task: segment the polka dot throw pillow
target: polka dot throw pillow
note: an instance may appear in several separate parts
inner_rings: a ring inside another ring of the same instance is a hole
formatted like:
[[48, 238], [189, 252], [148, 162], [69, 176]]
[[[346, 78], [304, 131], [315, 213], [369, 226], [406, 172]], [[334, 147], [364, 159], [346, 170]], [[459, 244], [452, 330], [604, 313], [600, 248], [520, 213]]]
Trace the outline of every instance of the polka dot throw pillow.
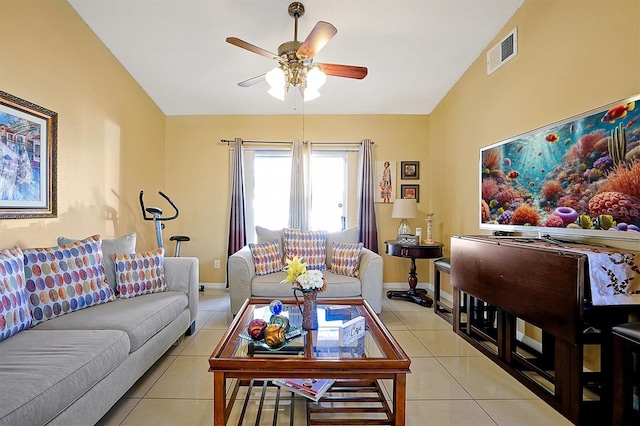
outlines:
[[116, 279], [119, 298], [129, 298], [142, 295], [167, 291], [163, 265], [164, 251], [163, 247], [154, 250], [142, 253], [130, 254], [117, 253], [112, 255], [115, 265]]
[[292, 259], [297, 256], [307, 263], [307, 269], [321, 271], [326, 270], [326, 249], [327, 231], [305, 231], [283, 228], [284, 237], [283, 239], [285, 258]]
[[276, 272], [281, 271], [283, 267], [279, 253], [279, 244], [277, 240], [274, 240], [269, 242], [256, 244], [250, 243], [248, 244], [253, 257], [256, 275], [265, 275]]
[[32, 319], [25, 290], [24, 267], [23, 254], [20, 248], [16, 247], [9, 249], [0, 249], [0, 341], [4, 340], [16, 334], [21, 331], [28, 329], [31, 325]]
[[96, 235], [70, 244], [48, 248], [24, 249], [24, 269], [29, 303], [34, 325], [67, 313], [95, 305], [109, 302], [115, 300], [114, 291], [108, 286], [102, 260], [101, 237]]
[[363, 243], [351, 244], [332, 242], [332, 272], [341, 275], [356, 277], [359, 277], [359, 257], [363, 247]]

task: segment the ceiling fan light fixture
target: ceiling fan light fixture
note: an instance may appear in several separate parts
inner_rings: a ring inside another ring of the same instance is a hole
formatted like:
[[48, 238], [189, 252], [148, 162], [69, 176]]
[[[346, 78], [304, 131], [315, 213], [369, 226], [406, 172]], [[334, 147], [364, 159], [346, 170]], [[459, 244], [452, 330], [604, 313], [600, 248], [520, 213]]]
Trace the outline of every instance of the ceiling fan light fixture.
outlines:
[[285, 92], [284, 87], [272, 87], [266, 92], [275, 98], [280, 100], [283, 101], [285, 100]]
[[311, 67], [307, 73], [306, 85], [308, 89], [313, 89], [316, 91], [325, 84], [326, 80], [326, 74], [317, 67]]
[[284, 91], [286, 81], [285, 72], [279, 67], [277, 67], [266, 73], [265, 78], [272, 90], [273, 89], [279, 89]]
[[306, 88], [303, 93], [303, 101], [305, 102], [313, 100], [321, 96], [321, 95], [318, 91], [318, 90], [311, 88]]

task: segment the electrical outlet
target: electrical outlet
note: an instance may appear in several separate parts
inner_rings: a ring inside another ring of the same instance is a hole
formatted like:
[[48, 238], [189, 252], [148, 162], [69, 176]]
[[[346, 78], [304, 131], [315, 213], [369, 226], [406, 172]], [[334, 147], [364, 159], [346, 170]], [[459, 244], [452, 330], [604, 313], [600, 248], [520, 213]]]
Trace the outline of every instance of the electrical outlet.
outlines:
[[214, 267], [215, 269], [219, 269], [220, 267], [220, 260], [214, 260]]

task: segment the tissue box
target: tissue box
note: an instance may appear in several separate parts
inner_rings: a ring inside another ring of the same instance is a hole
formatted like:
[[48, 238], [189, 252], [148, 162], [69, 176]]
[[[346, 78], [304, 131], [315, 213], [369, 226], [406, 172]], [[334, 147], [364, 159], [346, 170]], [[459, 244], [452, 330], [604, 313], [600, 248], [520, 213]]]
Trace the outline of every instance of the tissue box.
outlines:
[[358, 317], [346, 322], [340, 327], [339, 334], [339, 338], [340, 346], [347, 346], [356, 341], [360, 338], [364, 336], [365, 332], [365, 321], [362, 316], [358, 316]]

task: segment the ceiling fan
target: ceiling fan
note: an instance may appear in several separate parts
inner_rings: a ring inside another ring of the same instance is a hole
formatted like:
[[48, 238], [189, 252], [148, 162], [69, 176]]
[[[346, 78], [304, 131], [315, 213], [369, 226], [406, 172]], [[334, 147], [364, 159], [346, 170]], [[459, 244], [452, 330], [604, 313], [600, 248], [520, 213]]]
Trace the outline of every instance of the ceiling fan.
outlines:
[[271, 87], [269, 93], [284, 101], [284, 95], [291, 85], [299, 89], [305, 101], [316, 98], [319, 94], [317, 90], [324, 82], [326, 75], [357, 79], [362, 79], [367, 75], [368, 71], [366, 67], [339, 64], [319, 63], [313, 63], [313, 59], [316, 55], [336, 34], [337, 30], [332, 24], [319, 20], [304, 42], [297, 41], [298, 19], [304, 15], [305, 9], [301, 2], [292, 2], [288, 8], [288, 14], [295, 19], [294, 34], [294, 40], [285, 42], [279, 46], [277, 55], [271, 52], [234, 37], [229, 37], [225, 40], [231, 44], [257, 54], [277, 61], [280, 65], [269, 72], [237, 83], [241, 87], [249, 87], [266, 79]]

